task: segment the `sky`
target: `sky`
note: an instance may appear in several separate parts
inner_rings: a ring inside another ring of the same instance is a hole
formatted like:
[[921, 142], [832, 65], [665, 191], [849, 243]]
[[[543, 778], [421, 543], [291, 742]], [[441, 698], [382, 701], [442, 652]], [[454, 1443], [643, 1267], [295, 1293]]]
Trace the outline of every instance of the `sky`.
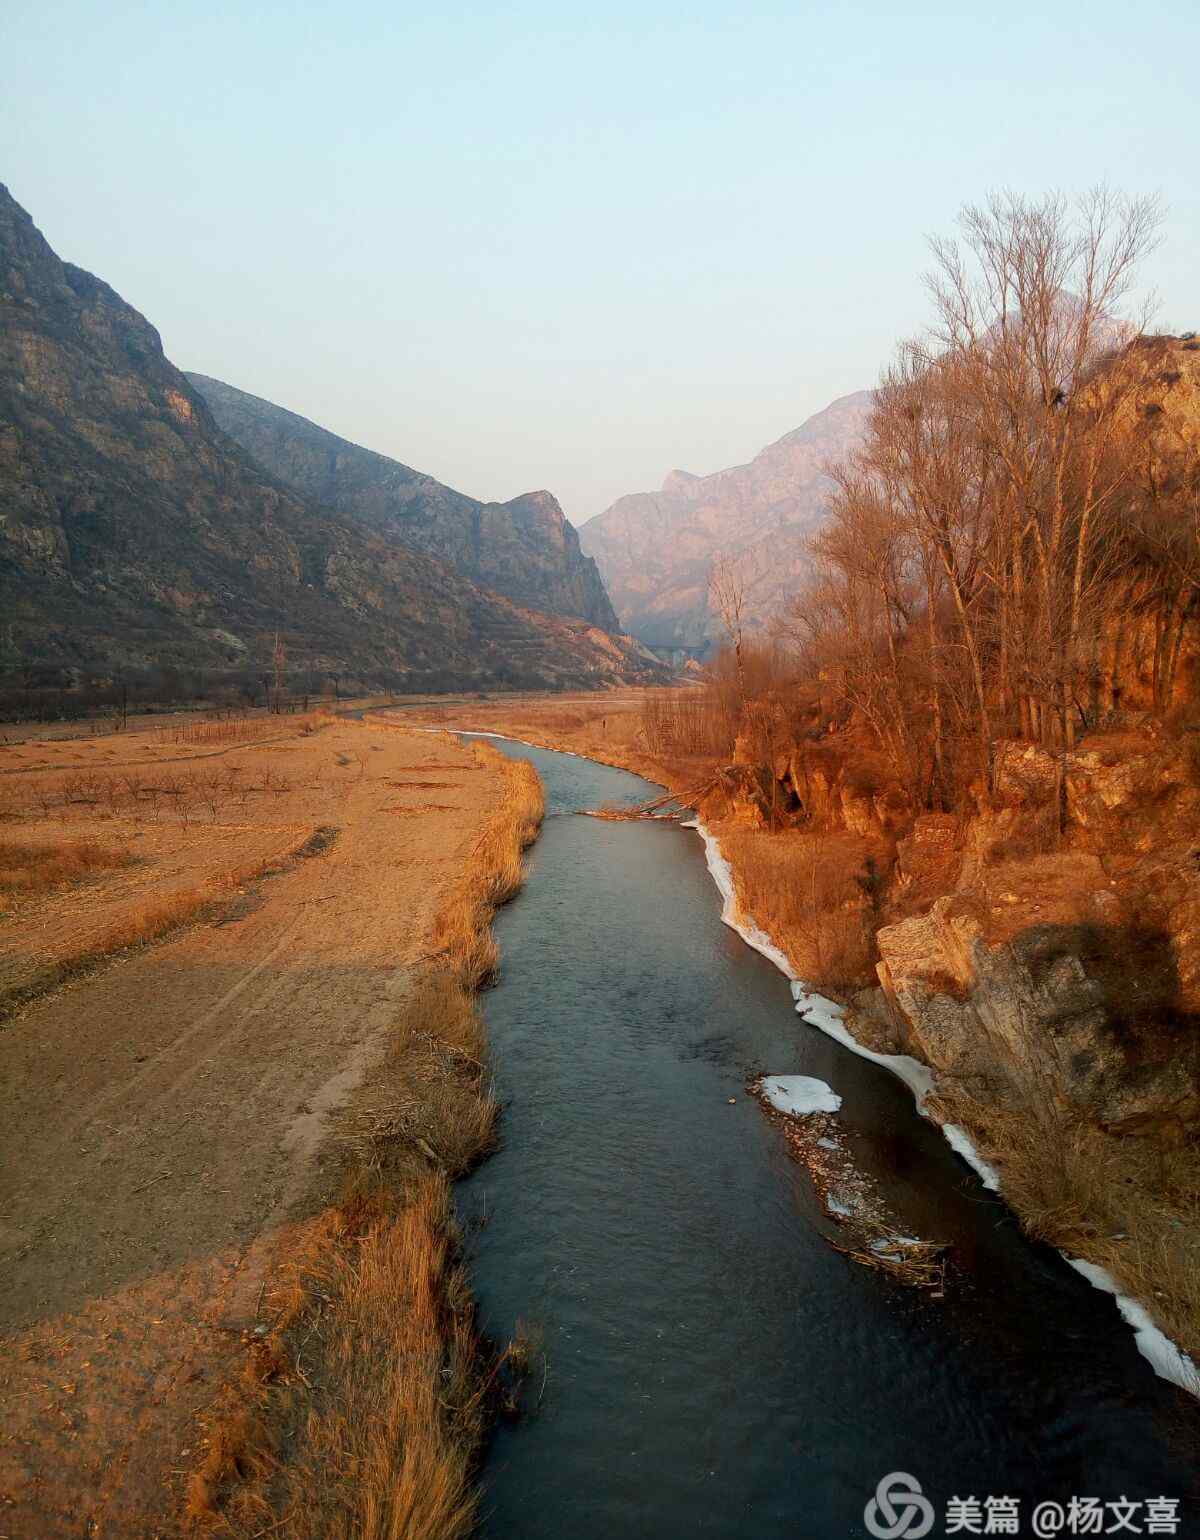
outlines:
[[61, 256], [103, 277], [158, 327], [171, 360], [267, 398], [482, 499], [548, 487], [578, 523], [624, 493], [655, 488], [674, 466], [701, 474], [743, 461], [840, 395], [872, 385], [897, 341], [926, 322], [927, 236], [952, 232], [958, 208], [997, 189], [1078, 192], [1101, 179], [1128, 193], [1161, 193], [1168, 209], [1163, 243], [1144, 268], [1166, 329], [1200, 328], [1200, 4], [1178, 3], [836, 4], [593, 3], [411, 4], [401, 0], [319, 5], [300, 0], [6, 0], [0, 20], [0, 176]]

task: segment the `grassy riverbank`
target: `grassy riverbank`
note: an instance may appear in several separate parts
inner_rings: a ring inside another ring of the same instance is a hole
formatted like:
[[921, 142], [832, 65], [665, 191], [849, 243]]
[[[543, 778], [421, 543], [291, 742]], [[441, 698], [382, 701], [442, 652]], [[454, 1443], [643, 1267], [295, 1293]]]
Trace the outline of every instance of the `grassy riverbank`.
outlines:
[[502, 800], [475, 843], [434, 924], [434, 953], [411, 976], [381, 1064], [339, 1121], [343, 1194], [290, 1245], [269, 1298], [276, 1322], [250, 1355], [242, 1379], [209, 1429], [207, 1458], [188, 1486], [189, 1517], [247, 1536], [268, 1532], [302, 1540], [457, 1540], [472, 1529], [477, 1508], [472, 1476], [502, 1370], [524, 1351], [520, 1343], [499, 1351], [478, 1338], [468, 1283], [461, 1267], [450, 1185], [486, 1153], [493, 1142], [496, 1111], [488, 1077], [486, 1039], [474, 996], [499, 967], [491, 916], [524, 882], [523, 850], [536, 838], [545, 808], [534, 767], [477, 744], [474, 759], [502, 777]]
[[[0, 982], [12, 999], [37, 982], [0, 1030], [0, 1108], [9, 1134], [10, 1198], [0, 1239], [8, 1287], [0, 1304], [0, 1480], [6, 1537], [149, 1535], [408, 1536], [453, 1540], [474, 1522], [473, 1472], [484, 1427], [515, 1356], [479, 1342], [450, 1206], [450, 1184], [491, 1147], [496, 1113], [475, 990], [498, 966], [490, 917], [523, 880], [522, 853], [541, 825], [542, 790], [530, 765], [381, 721], [331, 721], [317, 733], [285, 718], [273, 739], [223, 723], [218, 744], [135, 737], [9, 743], [3, 754], [8, 913], [0, 927]], [[146, 946], [137, 919], [197, 889], [216, 898]], [[25, 851], [59, 850], [52, 882], [25, 882]], [[116, 935], [143, 942], [107, 955], [94, 939]]]

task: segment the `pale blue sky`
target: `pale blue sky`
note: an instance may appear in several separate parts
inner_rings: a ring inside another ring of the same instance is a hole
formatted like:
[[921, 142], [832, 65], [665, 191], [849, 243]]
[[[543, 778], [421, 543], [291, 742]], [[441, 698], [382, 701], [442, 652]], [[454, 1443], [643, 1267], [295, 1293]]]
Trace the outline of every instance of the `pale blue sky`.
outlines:
[[267, 397], [478, 496], [503, 498], [546, 485], [578, 521], [623, 492], [655, 487], [674, 465], [700, 474], [744, 459], [840, 394], [872, 384], [895, 339], [923, 321], [924, 235], [950, 230], [958, 206], [1004, 183], [1030, 193], [1106, 180], [1128, 192], [1161, 192], [1169, 206], [1165, 243], [1147, 268], [1167, 325], [1200, 327], [1200, 6], [1193, 0], [1046, 5], [751, 4], [735, 11], [709, 3], [423, 5], [262, 0], [7, 0], [0, 26], [0, 175], [62, 256], [103, 276], [158, 326], [171, 359]]

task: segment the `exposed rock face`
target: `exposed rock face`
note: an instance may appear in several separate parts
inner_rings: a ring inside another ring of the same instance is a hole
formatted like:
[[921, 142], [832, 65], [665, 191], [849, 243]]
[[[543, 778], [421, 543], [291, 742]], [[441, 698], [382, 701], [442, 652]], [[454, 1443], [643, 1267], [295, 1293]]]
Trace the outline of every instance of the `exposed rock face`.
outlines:
[[1003, 741], [996, 746], [996, 789], [998, 797], [1015, 809], [1044, 806], [1055, 798], [1061, 776], [1066, 817], [1083, 839], [1102, 844], [1106, 833], [1118, 828], [1125, 842], [1141, 839], [1147, 850], [1170, 839], [1170, 824], [1182, 827], [1200, 808], [1200, 791], [1193, 784], [1184, 755], [1174, 746], [1124, 734], [1092, 735], [1073, 751], [1061, 755], [1035, 745]]
[[[879, 978], [892, 1010], [893, 1046], [915, 1053], [978, 1100], [1031, 1109], [1047, 1099], [1111, 1133], [1184, 1139], [1200, 1124], [1200, 856], [1193, 839], [1198, 793], [1178, 746], [1128, 735], [1086, 739], [1077, 751], [1060, 756], [1026, 744], [999, 745], [997, 787], [1002, 806], [984, 808], [960, 836], [961, 863], [955, 879], [952, 821], [944, 815], [922, 815], [897, 847], [899, 888], [940, 874], [942, 893], [925, 912], [879, 930]], [[1037, 854], [1027, 850], [1029, 819], [1039, 808], [1057, 808], [1060, 784], [1068, 844]]]
[[986, 1098], [1027, 1104], [1042, 1095], [1066, 1103], [1074, 1113], [1118, 1134], [1170, 1133], [1179, 1138], [1200, 1119], [1200, 1076], [1194, 1052], [1149, 1054], [1126, 1020], [1094, 962], [1114, 950], [1094, 928], [1048, 924], [1031, 926], [1009, 940], [988, 944], [979, 910], [968, 896], [955, 894], [937, 900], [928, 913], [880, 930], [880, 981], [901, 1025], [900, 1042], [940, 1072]]
[[495, 595], [449, 567], [364, 527], [360, 519], [319, 506], [276, 482], [217, 426], [204, 400], [165, 358], [155, 329], [102, 281], [58, 258], [8, 191], [0, 186], [0, 671], [36, 661], [108, 671], [169, 664], [231, 669], [261, 667], [276, 628], [284, 635], [292, 667], [416, 689], [500, 683], [580, 686], [660, 676], [641, 651], [582, 622], [540, 615]]
[[756, 456], [750, 463], [701, 477], [674, 470], [659, 492], [627, 495], [580, 528], [582, 549], [597, 560], [622, 624], [649, 645], [667, 648], [701, 647], [718, 632], [708, 604], [709, 574], [714, 557], [734, 552], [747, 583], [748, 600], [753, 619], [764, 620], [792, 595], [808, 566], [803, 542], [821, 524], [831, 486], [823, 466], [856, 446], [863, 436], [873, 394], [864, 390], [838, 400]]
[[531, 492], [506, 503], [480, 503], [399, 462], [353, 444], [291, 412], [204, 375], [189, 372], [188, 379], [205, 400], [219, 425], [276, 478], [318, 503], [362, 520], [368, 527], [448, 564], [467, 576], [522, 605], [545, 612], [586, 619], [607, 632], [621, 629], [594, 561], [582, 554], [577, 533], [548, 491]]

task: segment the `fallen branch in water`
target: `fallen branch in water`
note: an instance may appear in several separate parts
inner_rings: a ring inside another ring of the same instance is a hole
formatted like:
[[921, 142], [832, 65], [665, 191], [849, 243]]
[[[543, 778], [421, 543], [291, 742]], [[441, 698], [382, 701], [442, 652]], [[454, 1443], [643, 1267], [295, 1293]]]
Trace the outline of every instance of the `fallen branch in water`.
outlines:
[[645, 802], [629, 807], [604, 806], [595, 810], [582, 810], [582, 815], [614, 821], [631, 821], [652, 818], [676, 819], [685, 813], [695, 811], [702, 800], [714, 789], [716, 782], [713, 777], [687, 791], [667, 791]]

